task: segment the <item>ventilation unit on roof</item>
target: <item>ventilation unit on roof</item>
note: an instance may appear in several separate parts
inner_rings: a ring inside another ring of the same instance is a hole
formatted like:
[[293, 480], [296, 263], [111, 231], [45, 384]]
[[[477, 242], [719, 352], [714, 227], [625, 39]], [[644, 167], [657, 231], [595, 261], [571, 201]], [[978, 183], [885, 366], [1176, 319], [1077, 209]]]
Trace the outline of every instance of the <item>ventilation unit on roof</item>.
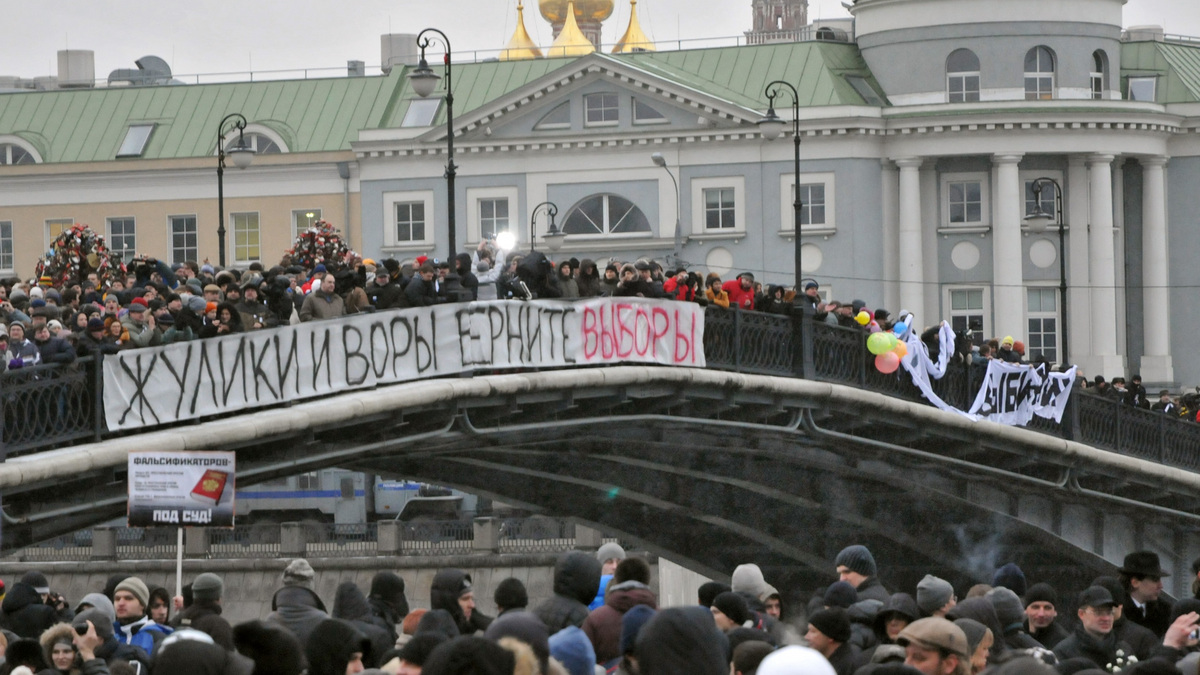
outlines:
[[153, 55], [143, 57], [135, 62], [139, 69], [118, 69], [111, 72], [108, 77], [108, 84], [121, 83], [126, 83], [133, 86], [151, 86], [173, 84], [171, 67], [161, 58]]
[[59, 50], [57, 54], [58, 62], [58, 84], [60, 88], [68, 89], [79, 88], [91, 88], [95, 86], [95, 65], [94, 52], [90, 50]]
[[1155, 41], [1160, 42], [1164, 41], [1164, 30], [1162, 26], [1154, 25], [1141, 25], [1139, 26], [1131, 26], [1124, 31], [1123, 40], [1127, 42]]
[[416, 66], [419, 60], [419, 50], [417, 44], [417, 34], [387, 34], [381, 36], [381, 56], [382, 70], [385, 74], [389, 74], [395, 65], [408, 66]]
[[361, 77], [365, 76], [365, 62], [360, 60], [349, 60], [347, 63], [347, 73], [348, 77]]

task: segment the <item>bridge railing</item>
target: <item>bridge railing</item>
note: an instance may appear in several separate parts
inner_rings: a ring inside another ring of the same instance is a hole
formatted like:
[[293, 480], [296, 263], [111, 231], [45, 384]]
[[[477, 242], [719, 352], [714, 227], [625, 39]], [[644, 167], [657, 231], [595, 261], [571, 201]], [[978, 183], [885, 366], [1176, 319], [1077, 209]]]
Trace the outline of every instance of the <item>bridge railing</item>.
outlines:
[[[806, 378], [852, 386], [914, 401], [925, 400], [903, 369], [891, 375], [878, 372], [865, 346], [864, 331], [817, 322], [801, 315], [783, 315], [710, 307], [705, 314], [704, 350], [708, 367], [746, 373]], [[45, 365], [6, 372], [0, 376], [0, 457], [52, 448], [111, 435], [104, 425], [102, 372], [100, 359], [86, 358], [69, 365]], [[1200, 470], [1200, 425], [1096, 397], [1077, 390], [1070, 398], [1061, 424], [1036, 417], [1028, 428], [1136, 457], [1191, 470]], [[944, 378], [932, 381], [933, 390], [946, 402], [962, 410], [969, 408], [980, 383], [972, 381], [969, 367], [953, 362]]]

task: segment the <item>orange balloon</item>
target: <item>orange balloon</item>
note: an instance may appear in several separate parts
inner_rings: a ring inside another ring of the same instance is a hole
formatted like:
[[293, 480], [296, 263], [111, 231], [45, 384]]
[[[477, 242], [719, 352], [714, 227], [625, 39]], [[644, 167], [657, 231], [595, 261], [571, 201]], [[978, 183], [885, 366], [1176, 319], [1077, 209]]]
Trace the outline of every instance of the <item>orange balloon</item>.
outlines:
[[907, 355], [907, 347], [905, 341], [899, 340], [897, 344], [893, 351], [900, 359]]

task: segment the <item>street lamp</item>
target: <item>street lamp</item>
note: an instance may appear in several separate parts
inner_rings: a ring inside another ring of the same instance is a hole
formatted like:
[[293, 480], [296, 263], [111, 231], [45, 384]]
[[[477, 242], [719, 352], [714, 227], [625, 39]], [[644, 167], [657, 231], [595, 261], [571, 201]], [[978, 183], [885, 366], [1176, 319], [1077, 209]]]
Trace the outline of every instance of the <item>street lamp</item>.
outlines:
[[767, 141], [773, 141], [783, 134], [786, 124], [776, 113], [774, 103], [777, 96], [786, 89], [790, 93], [793, 116], [794, 172], [794, 264], [795, 286], [798, 297], [802, 292], [802, 248], [801, 235], [802, 205], [799, 188], [800, 168], [799, 99], [797, 88], [785, 81], [777, 80], [768, 84], [765, 91], [769, 104], [766, 116], [758, 121], [760, 132]]
[[[218, 157], [217, 175], [218, 179], [218, 195], [219, 223], [217, 232], [219, 241], [219, 266], [223, 268], [226, 264], [226, 239], [225, 216], [223, 197], [223, 177], [227, 155], [231, 158], [236, 168], [245, 169], [253, 162], [254, 150], [247, 145], [244, 138], [244, 131], [247, 125], [247, 119], [240, 113], [231, 113], [223, 118], [219, 124], [217, 141]], [[238, 134], [237, 146], [225, 151], [225, 135], [235, 130]], [[226, 127], [232, 119], [232, 124]]]
[[664, 169], [670, 177], [674, 186], [677, 206], [674, 236], [674, 241], [673, 260], [668, 263], [677, 267], [687, 264], [682, 259], [681, 253], [682, 243], [682, 236], [680, 216], [681, 205], [680, 198], [680, 193], [678, 183], [674, 175], [669, 168], [666, 160], [662, 153], [656, 152], [650, 156], [654, 164]]
[[427, 33], [435, 33], [445, 47], [444, 59], [447, 118], [448, 161], [445, 170], [448, 198], [447, 202], [449, 259], [454, 259], [456, 244], [455, 180], [457, 168], [454, 161], [454, 139], [453, 106], [454, 100], [452, 87], [451, 48], [450, 42], [444, 33], [434, 28], [426, 28], [418, 34], [417, 40], [421, 53], [418, 66], [408, 76], [415, 93], [424, 99], [432, 94], [441, 78], [430, 68], [425, 56], [425, 50], [436, 37], [425, 37]]
[[555, 219], [558, 213], [558, 206], [552, 202], [547, 201], [539, 204], [532, 211], [530, 223], [530, 248], [531, 254], [535, 249], [535, 229], [536, 219], [539, 212], [544, 212], [548, 215], [550, 220], [547, 232], [544, 236], [544, 241], [552, 253], [560, 250], [567, 235], [556, 227]]
[[[1065, 224], [1063, 209], [1062, 189], [1057, 181], [1048, 177], [1041, 177], [1033, 180], [1032, 187], [1036, 211], [1024, 218], [1032, 232], [1044, 232], [1050, 224], [1057, 222], [1059, 246], [1058, 251], [1060, 278], [1059, 290], [1060, 292], [1062, 333], [1062, 362], [1064, 369], [1069, 366], [1068, 347], [1068, 290], [1066, 276], [1065, 241]], [[1055, 214], [1046, 213], [1042, 208], [1041, 197], [1046, 182], [1054, 187]]]

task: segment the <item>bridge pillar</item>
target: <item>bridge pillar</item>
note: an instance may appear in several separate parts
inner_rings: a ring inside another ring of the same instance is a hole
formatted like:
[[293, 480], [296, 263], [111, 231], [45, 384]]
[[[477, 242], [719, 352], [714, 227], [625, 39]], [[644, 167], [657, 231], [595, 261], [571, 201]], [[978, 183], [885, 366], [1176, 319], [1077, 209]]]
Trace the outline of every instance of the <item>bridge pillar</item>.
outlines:
[[394, 520], [378, 521], [377, 540], [377, 547], [378, 555], [398, 556], [402, 554], [404, 526], [401, 522]]
[[185, 537], [184, 552], [187, 557], [207, 557], [209, 551], [210, 541], [210, 533], [208, 528], [198, 527], [185, 528]]
[[280, 555], [283, 557], [304, 557], [306, 554], [306, 532], [303, 524], [295, 522], [285, 522], [280, 525], [281, 531]]
[[576, 523], [575, 528], [576, 549], [583, 551], [597, 551], [603, 543], [603, 535], [601, 531]]
[[499, 553], [499, 535], [500, 521], [495, 518], [486, 517], [484, 518], [475, 518], [473, 522], [474, 536], [472, 547], [473, 553]]
[[92, 558], [100, 560], [115, 560], [117, 557], [117, 533], [115, 528], [105, 527], [97, 527], [93, 529]]

